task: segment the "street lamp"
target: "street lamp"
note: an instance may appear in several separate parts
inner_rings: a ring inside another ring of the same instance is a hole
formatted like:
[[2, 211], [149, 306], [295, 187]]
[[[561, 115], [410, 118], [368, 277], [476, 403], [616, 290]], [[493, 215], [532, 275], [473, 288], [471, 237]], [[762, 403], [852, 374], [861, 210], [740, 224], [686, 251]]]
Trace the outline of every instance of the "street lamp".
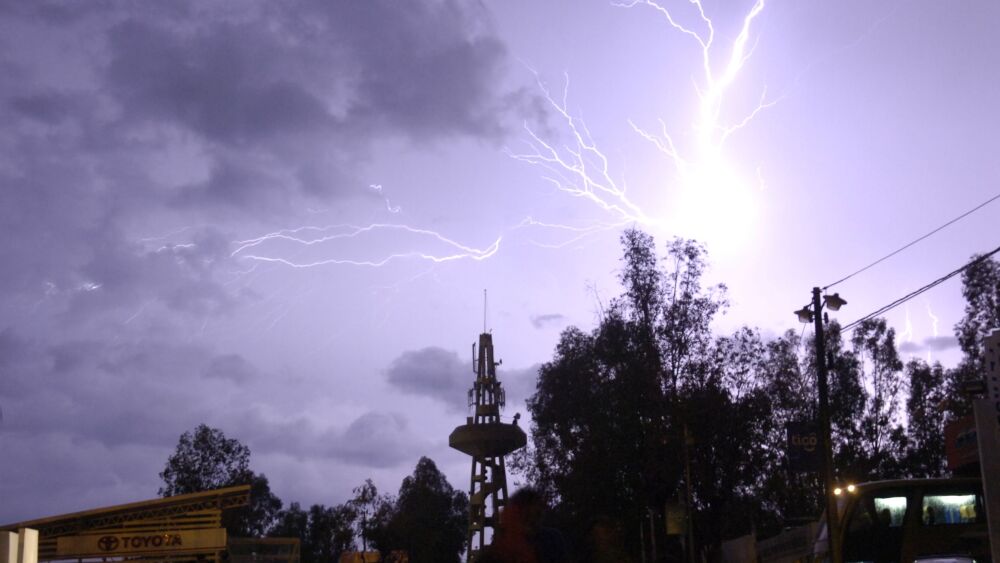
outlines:
[[822, 297], [820, 288], [814, 287], [812, 293], [812, 303], [795, 312], [800, 322], [805, 323], [814, 322], [815, 330], [815, 348], [819, 404], [819, 418], [823, 455], [823, 473], [826, 504], [828, 549], [832, 563], [841, 563], [840, 545], [836, 541], [840, 527], [834, 483], [831, 428], [829, 414], [828, 380], [824, 334], [824, 322], [821, 313], [824, 306], [835, 312], [848, 303], [836, 293]]

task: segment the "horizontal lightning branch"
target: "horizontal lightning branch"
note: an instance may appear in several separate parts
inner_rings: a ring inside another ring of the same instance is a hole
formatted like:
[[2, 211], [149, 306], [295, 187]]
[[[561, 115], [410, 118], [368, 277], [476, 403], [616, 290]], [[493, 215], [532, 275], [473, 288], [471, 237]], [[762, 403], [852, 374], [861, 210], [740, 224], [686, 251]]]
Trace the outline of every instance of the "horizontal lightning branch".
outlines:
[[[396, 224], [377, 223], [365, 226], [347, 225], [334, 225], [322, 227], [310, 226], [281, 230], [250, 239], [234, 242], [237, 246], [230, 256], [254, 261], [278, 263], [297, 268], [306, 268], [327, 265], [345, 265], [379, 267], [398, 259], [413, 258], [439, 263], [463, 259], [483, 260], [492, 256], [498, 251], [502, 237], [498, 237], [492, 244], [484, 248], [476, 248], [465, 245], [446, 237], [435, 231]], [[269, 242], [282, 241], [305, 247], [342, 239], [351, 239], [376, 231], [393, 231], [416, 235], [421, 238], [430, 238], [445, 245], [451, 252], [434, 253], [423, 250], [391, 253], [377, 259], [328, 258], [309, 261], [297, 261], [285, 257], [249, 252], [250, 250]], [[305, 235], [310, 233], [316, 233], [311, 237]], [[331, 231], [344, 231], [328, 234]]]

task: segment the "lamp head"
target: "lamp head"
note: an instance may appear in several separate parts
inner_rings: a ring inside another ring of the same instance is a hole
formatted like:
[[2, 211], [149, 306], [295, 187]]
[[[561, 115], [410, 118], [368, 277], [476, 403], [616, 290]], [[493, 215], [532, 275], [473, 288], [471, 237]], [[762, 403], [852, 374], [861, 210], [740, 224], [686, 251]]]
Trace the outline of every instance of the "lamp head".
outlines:
[[800, 322], [806, 324], [813, 322], [813, 315], [811, 310], [807, 305], [801, 309], [794, 312], [797, 316]]
[[826, 305], [830, 310], [835, 311], [839, 310], [842, 306], [847, 304], [847, 301], [841, 298], [837, 292], [832, 295], [828, 295], [824, 296], [824, 300]]

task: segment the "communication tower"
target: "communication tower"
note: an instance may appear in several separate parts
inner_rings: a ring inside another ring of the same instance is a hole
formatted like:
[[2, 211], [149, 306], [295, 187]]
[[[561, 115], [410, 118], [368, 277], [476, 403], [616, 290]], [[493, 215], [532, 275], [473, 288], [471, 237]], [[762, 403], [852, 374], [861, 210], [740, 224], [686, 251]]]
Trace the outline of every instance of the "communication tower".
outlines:
[[473, 386], [468, 393], [469, 403], [473, 416], [467, 417], [466, 424], [456, 427], [449, 437], [449, 446], [472, 457], [470, 493], [470, 510], [468, 534], [468, 563], [475, 562], [485, 544], [487, 527], [495, 529], [498, 522], [500, 508], [506, 504], [508, 495], [504, 460], [504, 456], [526, 445], [526, 435], [516, 424], [519, 415], [515, 416], [513, 425], [500, 422], [500, 411], [505, 405], [505, 393], [496, 376], [496, 367], [501, 362], [494, 362], [494, 351], [491, 333], [484, 332], [479, 337], [478, 357], [473, 343], [473, 363], [476, 376]]

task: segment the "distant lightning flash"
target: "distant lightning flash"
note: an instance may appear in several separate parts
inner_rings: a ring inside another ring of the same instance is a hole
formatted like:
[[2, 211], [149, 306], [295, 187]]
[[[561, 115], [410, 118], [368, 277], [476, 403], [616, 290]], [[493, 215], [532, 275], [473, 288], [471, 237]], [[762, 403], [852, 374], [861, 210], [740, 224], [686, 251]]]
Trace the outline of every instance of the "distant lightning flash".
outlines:
[[[372, 222], [367, 224], [338, 224], [322, 226], [309, 225], [283, 229], [248, 239], [235, 241], [230, 257], [251, 262], [253, 265], [247, 273], [259, 264], [272, 263], [297, 268], [307, 268], [334, 265], [381, 267], [398, 260], [415, 259], [433, 263], [442, 263], [465, 259], [479, 261], [492, 257], [499, 249], [502, 236], [498, 236], [493, 243], [484, 248], [476, 248], [459, 242], [432, 230], [399, 223]], [[381, 184], [368, 184], [367, 189], [380, 197], [385, 205], [385, 212], [394, 215], [402, 215], [402, 207], [391, 202]], [[330, 246], [339, 241], [348, 245], [332, 251]], [[417, 249], [404, 251], [400, 249], [407, 246]], [[390, 242], [379, 237], [394, 237]], [[348, 256], [352, 252], [363, 257]], [[306, 253], [314, 258], [302, 258]]]
[[926, 311], [932, 322], [932, 332], [934, 337], [938, 337], [938, 330], [939, 318], [935, 315], [931, 309], [930, 303], [928, 301], [926, 304]]
[[912, 342], [913, 340], [914, 333], [912, 324], [911, 319], [909, 305], [905, 309], [905, 319], [904, 330], [899, 336], [899, 340], [902, 342]]
[[[697, 227], [708, 225], [730, 229], [734, 233], [745, 227], [754, 207], [749, 188], [726, 159], [723, 148], [730, 136], [748, 125], [764, 110], [774, 105], [778, 100], [768, 101], [765, 88], [753, 109], [735, 123], [726, 123], [722, 118], [725, 98], [754, 50], [750, 42], [751, 25], [765, 7], [765, 0], [757, 0], [743, 18], [742, 25], [720, 70], [712, 63], [716, 45], [716, 29], [700, 0], [687, 0], [696, 10], [700, 30], [685, 25], [663, 4], [654, 0], [629, 0], [612, 4], [622, 8], [649, 7], [661, 14], [673, 29], [694, 39], [700, 49], [701, 78], [696, 81], [697, 106], [692, 124], [694, 143], [689, 147], [676, 142], [664, 120], [659, 120], [659, 131], [654, 133], [628, 120], [633, 131], [648, 141], [670, 160], [679, 180], [677, 228], [704, 236]], [[618, 181], [610, 171], [608, 159], [594, 141], [583, 119], [570, 113], [567, 102], [568, 76], [561, 98], [557, 99], [539, 79], [538, 84], [543, 96], [570, 134], [571, 143], [560, 147], [544, 139], [526, 124], [528, 152], [506, 151], [509, 157], [546, 168], [545, 178], [560, 191], [592, 203], [612, 216], [611, 221], [579, 228], [577, 237], [627, 224], [660, 225], [666, 219], [652, 216], [628, 196], [624, 180]], [[756, 170], [759, 188], [764, 189], [759, 165]], [[575, 228], [567, 225], [546, 225], [566, 230]]]
[[[938, 317], [934, 314], [931, 308], [929, 301], [925, 303], [926, 307], [926, 311], [932, 322], [932, 336], [937, 338], [938, 334], [938, 325], [939, 321]], [[930, 363], [931, 361], [931, 352], [932, 351], [928, 350], [927, 355], [927, 362]]]
[[[346, 225], [333, 225], [321, 227], [309, 226], [277, 231], [262, 236], [236, 242], [237, 248], [231, 252], [231, 256], [261, 262], [279, 263], [296, 268], [306, 268], [327, 265], [344, 265], [380, 267], [398, 259], [413, 258], [439, 263], [463, 259], [483, 260], [492, 256], [498, 251], [502, 237], [498, 237], [491, 245], [481, 249], [461, 244], [434, 231], [397, 224], [374, 223], [366, 226]], [[399, 232], [415, 235], [421, 238], [429, 238], [443, 244], [449, 251], [441, 253], [426, 251], [390, 252], [377, 259], [329, 258], [314, 260], [295, 260], [279, 254], [254, 253], [250, 250], [269, 243], [286, 242], [301, 247], [309, 247], [341, 239], [351, 239], [378, 231], [387, 232]], [[313, 232], [316, 236], [306, 236]]]
[[386, 206], [386, 210], [390, 213], [395, 214], [399, 214], [402, 210], [400, 206], [396, 205], [392, 205], [388, 197], [383, 194], [383, 188], [381, 184], [371, 184], [368, 188], [383, 196]]

